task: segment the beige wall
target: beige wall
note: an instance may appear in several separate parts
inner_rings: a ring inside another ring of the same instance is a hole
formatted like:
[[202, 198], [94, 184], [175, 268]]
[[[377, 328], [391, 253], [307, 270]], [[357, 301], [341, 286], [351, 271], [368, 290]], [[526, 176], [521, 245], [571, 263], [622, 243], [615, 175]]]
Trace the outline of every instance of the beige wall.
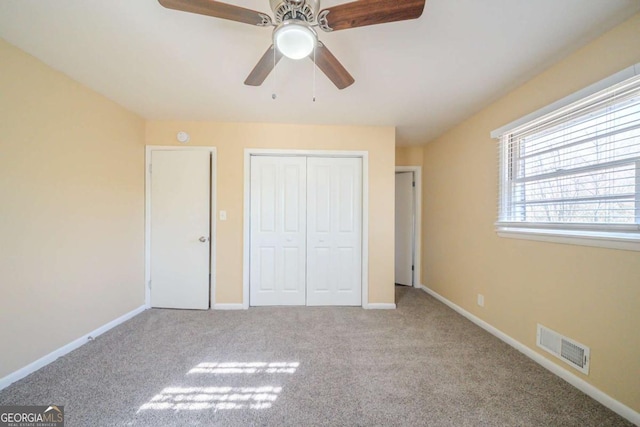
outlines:
[[215, 291], [216, 303], [241, 303], [243, 299], [243, 226], [244, 148], [335, 150], [369, 151], [369, 303], [394, 303], [394, 171], [395, 129], [391, 127], [309, 126], [297, 125], [154, 121], [149, 121], [146, 128], [146, 143], [150, 145], [179, 145], [176, 141], [176, 133], [182, 129], [191, 135], [190, 145], [204, 145], [217, 147], [217, 204], [218, 210], [227, 210], [228, 221], [219, 221], [217, 214], [217, 233], [216, 244], [217, 260], [216, 277], [217, 287]]
[[423, 166], [423, 153], [424, 148], [421, 146], [398, 146], [395, 151], [396, 159], [396, 166]]
[[[424, 153], [424, 214], [423, 235], [425, 250], [423, 257], [426, 285], [440, 294], [536, 351], [536, 323], [540, 323], [592, 347], [590, 376], [572, 372], [636, 411], [640, 411], [640, 253], [626, 251], [499, 238], [495, 235], [493, 223], [496, 219], [498, 178], [496, 144], [489, 136], [490, 131], [640, 61], [640, 14], [586, 46], [489, 107], [426, 146]], [[485, 308], [476, 305], [477, 293], [485, 294]], [[562, 367], [571, 370], [568, 366], [550, 357]]]
[[0, 240], [0, 378], [134, 309], [144, 304], [144, 121], [103, 97], [89, 90], [0, 39]]

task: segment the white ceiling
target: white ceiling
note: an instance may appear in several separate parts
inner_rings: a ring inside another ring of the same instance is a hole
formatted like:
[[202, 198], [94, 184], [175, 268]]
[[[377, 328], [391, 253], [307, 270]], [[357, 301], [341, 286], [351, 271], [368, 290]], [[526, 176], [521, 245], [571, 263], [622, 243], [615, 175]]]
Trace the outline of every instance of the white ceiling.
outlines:
[[[340, 91], [318, 70], [315, 90], [317, 101], [313, 102], [313, 63], [309, 60], [294, 61], [284, 58], [260, 88], [246, 86], [242, 83], [271, 42], [271, 30], [223, 20], [165, 9], [155, 0], [0, 0], [0, 37], [147, 119], [159, 119], [397, 126], [398, 145], [424, 144], [586, 43], [640, 10], [640, 0], [428, 0], [423, 16], [416, 20], [327, 33], [320, 31], [320, 37], [355, 78], [355, 85]], [[259, 11], [270, 12], [268, 0], [226, 0], [231, 3]], [[322, 7], [332, 6], [349, 0], [322, 0]]]

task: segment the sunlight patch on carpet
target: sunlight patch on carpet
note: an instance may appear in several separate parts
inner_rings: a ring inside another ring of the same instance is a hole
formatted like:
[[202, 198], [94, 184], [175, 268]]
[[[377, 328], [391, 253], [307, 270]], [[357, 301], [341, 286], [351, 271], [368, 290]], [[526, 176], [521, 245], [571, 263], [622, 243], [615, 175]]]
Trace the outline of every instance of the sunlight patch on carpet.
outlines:
[[270, 363], [262, 362], [250, 362], [246, 363], [242, 362], [211, 363], [205, 362], [198, 365], [187, 373], [190, 374], [245, 374], [268, 373], [283, 373], [294, 374], [299, 365], [299, 362], [274, 362]]
[[294, 374], [299, 366], [300, 362], [202, 362], [187, 372], [188, 377], [197, 374], [206, 374], [223, 375], [225, 385], [214, 384], [206, 387], [176, 386], [165, 388], [140, 407], [137, 412], [152, 410], [192, 411], [197, 410], [227, 410], [250, 409], [260, 410], [271, 408], [284, 387], [276, 386], [239, 387], [227, 385], [234, 374], [244, 376], [250, 374]]
[[140, 411], [152, 409], [159, 410], [196, 410], [213, 409], [218, 410], [241, 409], [265, 409], [270, 408], [282, 390], [282, 387], [262, 386], [264, 387], [170, 387], [166, 388], [148, 402], [140, 407]]

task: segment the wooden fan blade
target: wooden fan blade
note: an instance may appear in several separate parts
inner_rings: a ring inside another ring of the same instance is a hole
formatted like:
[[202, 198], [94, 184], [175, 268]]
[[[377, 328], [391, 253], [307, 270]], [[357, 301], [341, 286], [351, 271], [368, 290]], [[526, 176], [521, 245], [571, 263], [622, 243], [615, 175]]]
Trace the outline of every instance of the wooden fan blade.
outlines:
[[271, 19], [268, 15], [252, 10], [212, 0], [158, 0], [161, 5], [167, 8], [187, 12], [215, 17], [254, 25], [262, 26], [271, 25]]
[[[355, 80], [330, 51], [326, 47], [323, 43], [318, 43], [315, 54], [315, 63], [326, 76], [335, 84], [338, 89], [343, 89], [353, 84]], [[314, 61], [314, 56], [313, 54], [309, 56]]]
[[322, 10], [318, 16], [318, 20], [322, 29], [326, 31], [334, 31], [364, 26], [414, 19], [418, 18], [422, 15], [425, 5], [426, 0], [359, 0], [348, 3], [339, 5]]
[[[272, 45], [265, 53], [251, 72], [243, 84], [253, 86], [260, 86], [281, 59], [283, 55]], [[275, 50], [275, 62], [274, 59], [274, 48]]]

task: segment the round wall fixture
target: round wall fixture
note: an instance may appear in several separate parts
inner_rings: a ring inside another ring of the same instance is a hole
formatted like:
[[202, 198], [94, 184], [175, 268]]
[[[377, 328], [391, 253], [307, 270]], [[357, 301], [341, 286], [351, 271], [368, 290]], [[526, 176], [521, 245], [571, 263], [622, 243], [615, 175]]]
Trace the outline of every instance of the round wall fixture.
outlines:
[[181, 131], [177, 133], [177, 139], [179, 142], [184, 144], [189, 142], [190, 141], [190, 137], [189, 134], [183, 131]]

